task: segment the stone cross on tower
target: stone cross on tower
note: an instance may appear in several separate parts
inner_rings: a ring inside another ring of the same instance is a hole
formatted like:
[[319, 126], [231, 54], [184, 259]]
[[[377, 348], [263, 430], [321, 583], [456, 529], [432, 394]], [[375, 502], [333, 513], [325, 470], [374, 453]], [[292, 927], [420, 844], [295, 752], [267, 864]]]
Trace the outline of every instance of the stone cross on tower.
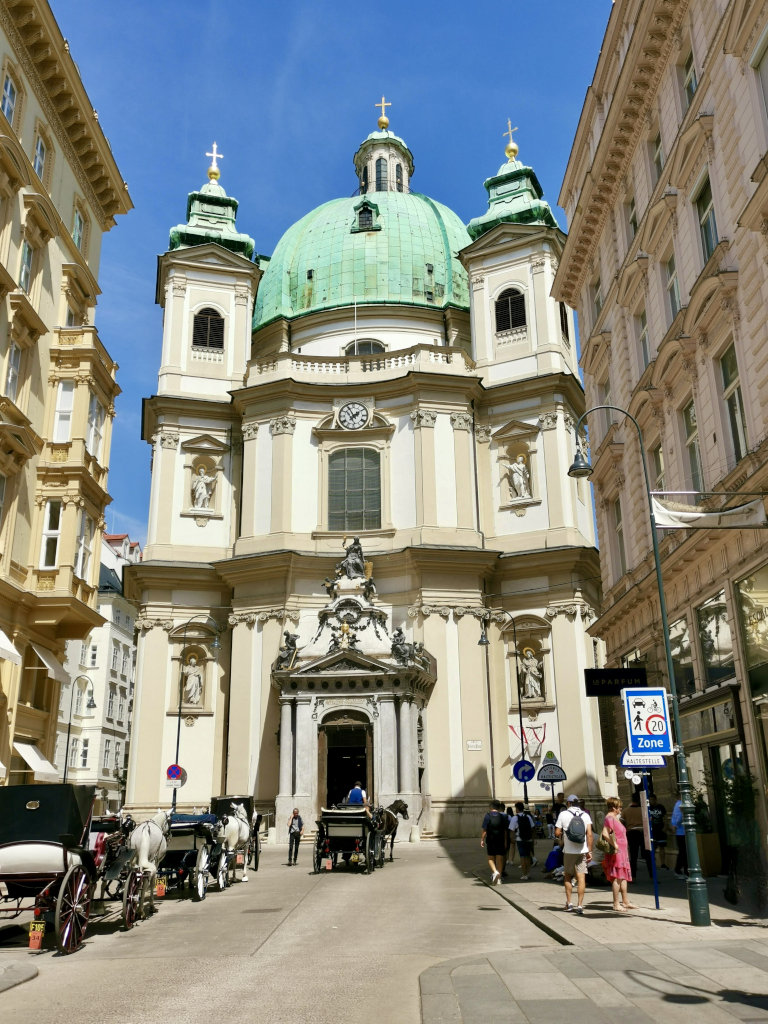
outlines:
[[[209, 176], [215, 176], [217, 179], [220, 175], [217, 163], [218, 159], [224, 159], [223, 155], [218, 152], [217, 147], [217, 143], [214, 141], [212, 148], [212, 152], [207, 152], [205, 155], [212, 158], [212, 163], [209, 169]], [[211, 171], [216, 173], [213, 175], [210, 174]]]
[[373, 105], [376, 107], [381, 107], [382, 113], [378, 120], [378, 125], [381, 130], [385, 130], [389, 123], [389, 119], [386, 115], [386, 107], [391, 106], [391, 102], [386, 102], [383, 94], [381, 100], [381, 101]]
[[506, 132], [502, 133], [504, 137], [508, 137], [509, 141], [504, 150], [509, 160], [513, 160], [519, 151], [519, 148], [513, 138], [513, 133], [519, 130], [518, 127], [512, 128], [510, 118], [508, 118], [507, 123], [508, 127]]

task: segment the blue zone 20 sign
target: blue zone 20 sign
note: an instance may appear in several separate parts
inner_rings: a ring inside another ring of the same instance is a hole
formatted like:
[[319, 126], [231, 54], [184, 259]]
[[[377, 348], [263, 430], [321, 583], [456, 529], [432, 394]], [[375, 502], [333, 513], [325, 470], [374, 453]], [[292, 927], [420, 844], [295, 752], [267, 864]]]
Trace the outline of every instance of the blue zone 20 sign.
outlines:
[[629, 754], [646, 754], [671, 755], [673, 751], [666, 690], [662, 689], [623, 689], [622, 694], [627, 728], [628, 750]]

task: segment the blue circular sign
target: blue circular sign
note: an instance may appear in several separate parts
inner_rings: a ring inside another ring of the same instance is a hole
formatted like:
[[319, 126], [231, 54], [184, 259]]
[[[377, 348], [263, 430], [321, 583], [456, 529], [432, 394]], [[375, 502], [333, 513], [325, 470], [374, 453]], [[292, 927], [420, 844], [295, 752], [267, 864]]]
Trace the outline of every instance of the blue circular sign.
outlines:
[[513, 774], [515, 779], [520, 782], [527, 783], [533, 779], [536, 770], [534, 764], [527, 760], [521, 759], [513, 766]]

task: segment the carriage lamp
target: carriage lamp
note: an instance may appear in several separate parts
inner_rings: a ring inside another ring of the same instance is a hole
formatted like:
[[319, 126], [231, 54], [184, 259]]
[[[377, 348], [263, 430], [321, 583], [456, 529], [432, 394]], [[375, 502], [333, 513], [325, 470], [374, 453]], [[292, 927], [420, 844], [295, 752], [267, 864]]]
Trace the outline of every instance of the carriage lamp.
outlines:
[[92, 711], [97, 707], [94, 697], [94, 685], [91, 679], [87, 675], [81, 674], [72, 679], [70, 705], [66, 739], [65, 748], [65, 761], [62, 782], [66, 783], [69, 764], [69, 750], [74, 698], [75, 693], [79, 679], [84, 679], [89, 687], [89, 694], [85, 709]]
[[678, 701], [665, 598], [656, 524], [653, 508], [646, 453], [642, 432], [638, 422], [626, 409], [612, 405], [598, 405], [587, 410], [579, 417], [574, 430], [577, 447], [574, 461], [568, 471], [570, 478], [585, 479], [592, 473], [592, 468], [579, 443], [579, 429], [586, 417], [595, 411], [606, 410], [616, 412], [630, 420], [637, 431], [647, 502], [663, 639], [671, 699], [672, 717], [676, 741], [675, 752], [682, 814], [689, 868], [687, 891], [691, 924], [695, 926], [710, 926], [710, 917], [706, 882], [702, 874], [696, 837], [695, 819], [691, 784], [686, 763], [678, 707]]

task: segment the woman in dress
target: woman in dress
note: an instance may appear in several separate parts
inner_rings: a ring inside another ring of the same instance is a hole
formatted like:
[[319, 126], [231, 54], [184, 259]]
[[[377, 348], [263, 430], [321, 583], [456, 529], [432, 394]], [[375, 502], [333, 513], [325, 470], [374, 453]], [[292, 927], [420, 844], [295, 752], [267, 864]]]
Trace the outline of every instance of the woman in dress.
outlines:
[[621, 802], [618, 798], [611, 797], [606, 800], [606, 811], [601, 838], [608, 840], [612, 837], [616, 846], [616, 852], [604, 854], [602, 865], [606, 879], [611, 883], [613, 894], [613, 911], [622, 912], [638, 908], [628, 901], [627, 884], [632, 878], [629, 859], [626, 828], [620, 820]]

